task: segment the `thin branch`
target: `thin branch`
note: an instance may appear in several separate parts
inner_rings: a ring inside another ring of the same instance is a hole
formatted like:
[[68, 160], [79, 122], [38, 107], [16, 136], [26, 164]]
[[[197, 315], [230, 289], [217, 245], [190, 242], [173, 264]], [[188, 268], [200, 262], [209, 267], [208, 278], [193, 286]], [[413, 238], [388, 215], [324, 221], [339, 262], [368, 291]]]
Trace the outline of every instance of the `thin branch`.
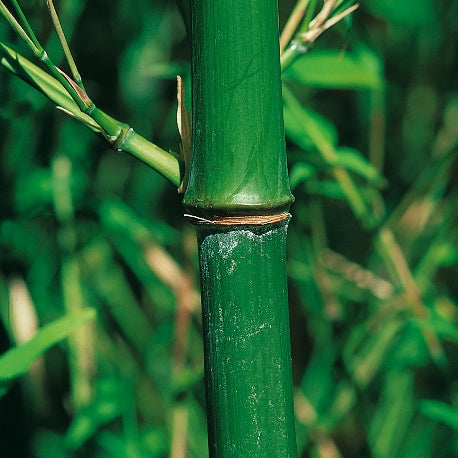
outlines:
[[356, 10], [359, 6], [359, 4], [356, 4], [341, 13], [327, 20], [323, 23], [317, 22], [317, 25], [309, 30], [309, 31], [301, 35], [301, 37], [305, 43], [310, 44], [314, 42], [322, 33], [331, 27]]
[[280, 37], [280, 54], [282, 54], [284, 50], [290, 41], [304, 16], [308, 5], [311, 0], [298, 0], [296, 5], [293, 10], [286, 24], [285, 25]]
[[57, 13], [52, 0], [47, 0], [47, 4], [50, 15], [57, 35], [63, 50], [71, 72], [74, 80], [80, 88], [84, 90], [84, 86], [80, 75], [73, 57], [66, 38], [62, 27]]
[[26, 44], [32, 51], [36, 57], [40, 58], [41, 54], [40, 46], [38, 45], [30, 38], [28, 34], [16, 19], [11, 13], [2, 1], [0, 0], [0, 14], [2, 14], [13, 29]]
[[[1, 0], [0, 1], [0, 14], [2, 14], [13, 29], [25, 43], [33, 53], [35, 57], [45, 64], [52, 75], [63, 85], [65, 89], [77, 104], [79, 108], [82, 112], [86, 113], [94, 108], [94, 104], [92, 102], [88, 103], [89, 97], [81, 98], [81, 93], [75, 90], [75, 88], [64, 75], [51, 60], [46, 52], [33, 34], [33, 40], [16, 19]], [[19, 6], [16, 7], [20, 10]], [[25, 20], [27, 24], [29, 23]]]
[[129, 126], [111, 117], [94, 106], [90, 113], [83, 112], [68, 91], [67, 87], [63, 87], [61, 79], [70, 84], [62, 74], [59, 80], [26, 59], [0, 42], [0, 65], [23, 80], [28, 84], [41, 92], [64, 112], [77, 119], [93, 131], [100, 132], [115, 149], [122, 150], [129, 153], [153, 168], [178, 187], [182, 181], [181, 166], [179, 160], [171, 153], [164, 150], [133, 131]]
[[310, 23], [309, 25], [309, 29], [313, 29], [318, 27], [322, 25], [330, 16], [333, 11], [335, 6], [337, 2], [337, 0], [325, 0], [323, 7], [320, 11]]
[[307, 32], [309, 29], [309, 25], [311, 21], [317, 5], [318, 1], [316, 0], [311, 0], [311, 1], [308, 6], [303, 23], [301, 24], [300, 31], [302, 33]]
[[291, 41], [290, 45], [286, 48], [281, 57], [281, 60], [282, 72], [288, 67], [299, 57], [307, 52], [315, 40], [325, 31], [353, 12], [359, 7], [359, 4], [355, 4], [338, 14], [326, 20], [326, 18], [333, 13], [332, 8], [334, 8], [337, 3], [333, 0], [328, 0], [318, 15], [308, 25], [306, 16], [300, 30], [306, 30], [300, 33], [295, 39]]
[[24, 28], [32, 42], [34, 43], [37, 48], [41, 48], [41, 47], [38, 40], [22, 10], [16, 0], [10, 0], [15, 10], [21, 21]]
[[[422, 321], [426, 320], [429, 316], [429, 312], [422, 299], [412, 273], [405, 257], [393, 233], [390, 229], [385, 227], [380, 230], [376, 240], [376, 246], [389, 272], [399, 283], [405, 292], [407, 301], [414, 316]], [[424, 339], [433, 360], [440, 366], [446, 364], [446, 356], [444, 350], [440, 341], [433, 329], [425, 328], [422, 331]]]

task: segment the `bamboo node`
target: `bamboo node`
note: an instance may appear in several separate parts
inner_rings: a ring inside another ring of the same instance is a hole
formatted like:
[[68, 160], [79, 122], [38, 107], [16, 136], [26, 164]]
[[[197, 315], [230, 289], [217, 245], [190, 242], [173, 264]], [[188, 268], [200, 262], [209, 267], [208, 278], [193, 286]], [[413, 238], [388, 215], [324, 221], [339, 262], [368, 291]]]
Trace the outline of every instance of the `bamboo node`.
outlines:
[[264, 226], [264, 225], [280, 223], [286, 220], [288, 220], [291, 216], [288, 212], [272, 215], [260, 215], [238, 216], [212, 216], [211, 219], [207, 219], [190, 214], [184, 214], [184, 217], [189, 220], [192, 224], [199, 225], [229, 226]]

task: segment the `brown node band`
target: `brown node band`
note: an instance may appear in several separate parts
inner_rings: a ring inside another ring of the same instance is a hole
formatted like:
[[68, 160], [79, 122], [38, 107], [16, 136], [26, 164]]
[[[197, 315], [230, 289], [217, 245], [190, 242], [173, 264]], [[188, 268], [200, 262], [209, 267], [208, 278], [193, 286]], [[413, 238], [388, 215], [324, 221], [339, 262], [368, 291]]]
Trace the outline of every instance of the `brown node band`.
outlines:
[[279, 213], [281, 214], [269, 215], [234, 216], [226, 217], [218, 216], [214, 216], [209, 219], [204, 218], [189, 214], [184, 214], [184, 217], [188, 219], [192, 224], [201, 225], [230, 226], [261, 226], [283, 222], [292, 216], [288, 213]]

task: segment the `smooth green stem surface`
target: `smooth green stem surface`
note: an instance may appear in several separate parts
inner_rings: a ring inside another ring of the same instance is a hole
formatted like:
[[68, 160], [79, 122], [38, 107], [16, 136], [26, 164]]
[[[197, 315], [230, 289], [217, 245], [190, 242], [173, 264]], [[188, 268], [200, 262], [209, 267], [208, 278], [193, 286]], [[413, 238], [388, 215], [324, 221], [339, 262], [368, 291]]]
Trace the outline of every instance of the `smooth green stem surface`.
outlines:
[[121, 149], [129, 153], [155, 169], [158, 172], [178, 187], [181, 181], [180, 161], [172, 154], [152, 143], [131, 129], [127, 133], [123, 141], [120, 146]]
[[194, 0], [192, 4], [192, 85], [193, 113], [191, 166], [188, 185], [184, 201], [190, 213], [233, 214], [252, 214], [280, 212], [288, 208], [292, 200], [287, 175], [282, 105], [279, 53], [278, 13], [276, 0], [224, 1]]
[[300, 40], [294, 39], [290, 44], [283, 53], [281, 57], [281, 66], [282, 72], [292, 65], [296, 60], [307, 52], [308, 52], [308, 47]]
[[189, 180], [184, 200], [188, 212], [194, 219], [206, 223], [198, 227], [204, 331], [208, 428], [210, 456], [214, 458], [296, 457], [296, 450], [293, 406], [286, 275], [286, 221], [272, 225], [255, 224], [287, 211], [292, 200], [287, 174], [282, 105], [277, 0], [224, 1], [192, 0], [192, 150]]
[[248, 226], [230, 229], [224, 229], [213, 226], [198, 226], [199, 249], [201, 272], [205, 354], [205, 365], [210, 456], [215, 458], [236, 457], [286, 458], [296, 456], [296, 447], [293, 408], [290, 345], [286, 275], [286, 244], [287, 222], [272, 226]]

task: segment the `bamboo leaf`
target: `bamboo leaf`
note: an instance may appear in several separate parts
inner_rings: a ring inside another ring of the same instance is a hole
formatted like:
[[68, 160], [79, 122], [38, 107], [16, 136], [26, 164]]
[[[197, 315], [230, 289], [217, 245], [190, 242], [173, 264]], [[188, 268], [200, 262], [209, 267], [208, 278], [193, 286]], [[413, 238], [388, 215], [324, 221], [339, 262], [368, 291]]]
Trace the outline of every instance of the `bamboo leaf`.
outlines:
[[377, 90], [383, 88], [383, 79], [380, 74], [353, 55], [349, 54], [343, 54], [339, 51], [322, 51], [304, 55], [284, 71], [284, 78], [309, 86], [321, 88], [336, 89], [366, 89]]
[[335, 127], [325, 118], [312, 110], [295, 103], [291, 103], [290, 97], [284, 91], [284, 118], [286, 135], [303, 149], [308, 150], [318, 148], [317, 143], [324, 143], [327, 147], [333, 148], [337, 143], [337, 133]]
[[426, 416], [435, 421], [445, 424], [453, 429], [458, 430], [458, 408], [454, 407], [450, 405], [440, 401], [430, 400], [424, 400], [420, 402], [419, 409], [422, 414]]
[[32, 339], [25, 343], [9, 350], [0, 357], [0, 396], [6, 392], [10, 383], [27, 372], [31, 364], [49, 348], [65, 338], [84, 322], [94, 319], [96, 312], [92, 309], [87, 309], [80, 313], [67, 315], [43, 327]]
[[458, 326], [455, 324], [447, 321], [439, 316], [436, 316], [431, 319], [427, 321], [416, 319], [411, 320], [413, 324], [424, 330], [425, 329], [431, 330], [441, 337], [452, 340], [458, 342]]
[[437, 8], [433, 0], [425, 0], [421, 1], [413, 0], [404, 0], [400, 2], [396, 0], [385, 0], [383, 1], [371, 0], [367, 2], [367, 7], [370, 12], [376, 16], [389, 20], [390, 24], [399, 24], [407, 28], [411, 28], [428, 25], [434, 22], [437, 18]]
[[301, 183], [309, 179], [315, 174], [316, 170], [314, 166], [302, 162], [298, 162], [293, 166], [289, 175], [291, 188], [294, 189]]
[[309, 194], [320, 195], [329, 198], [334, 199], [345, 200], [346, 197], [340, 185], [334, 181], [325, 180], [309, 181], [306, 188]]
[[[323, 124], [319, 122], [311, 115], [309, 110], [305, 109], [285, 85], [283, 89], [285, 127], [286, 135], [303, 148], [307, 148], [307, 142], [310, 141], [314, 146], [324, 161], [328, 164], [332, 166], [338, 158], [336, 146], [336, 139], [331, 138], [328, 132], [323, 129]], [[334, 167], [333, 174], [344, 194], [355, 215], [363, 221], [369, 227], [374, 226], [377, 222], [377, 218], [371, 212], [361, 191], [356, 185], [346, 170], [338, 167]]]
[[123, 410], [125, 384], [119, 378], [107, 378], [99, 381], [97, 385], [95, 399], [81, 410], [73, 420], [66, 434], [65, 441], [67, 445], [70, 449], [76, 449], [81, 446], [95, 434], [98, 429], [121, 415]]
[[56, 79], [4, 44], [0, 42], [0, 64], [12, 73], [20, 78], [43, 94], [66, 113], [84, 124], [91, 129], [97, 132], [101, 131], [100, 127], [92, 118], [81, 112], [77, 105], [61, 84]]
[[398, 452], [405, 435], [408, 430], [414, 413], [413, 386], [414, 381], [411, 373], [407, 371], [394, 369], [386, 374], [384, 388], [378, 402], [377, 408], [373, 414], [369, 425], [368, 434], [368, 439], [372, 452], [372, 456], [379, 458], [388, 458], [400, 456]]
[[377, 169], [357, 150], [350, 148], [338, 148], [337, 155], [333, 165], [345, 168], [361, 176], [370, 182], [377, 184], [385, 183], [386, 181]]

